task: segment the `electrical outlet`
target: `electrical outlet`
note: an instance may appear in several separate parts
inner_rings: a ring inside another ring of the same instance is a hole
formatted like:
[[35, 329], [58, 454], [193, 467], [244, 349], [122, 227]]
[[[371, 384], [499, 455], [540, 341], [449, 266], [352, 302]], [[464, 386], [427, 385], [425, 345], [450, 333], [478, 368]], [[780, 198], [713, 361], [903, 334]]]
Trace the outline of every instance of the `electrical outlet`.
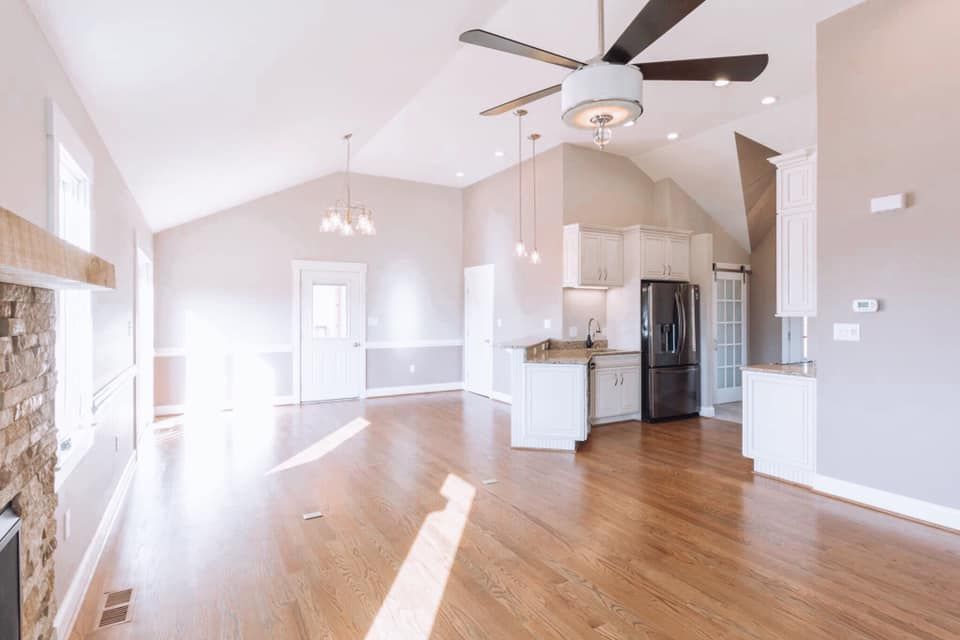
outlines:
[[552, 320], [548, 318], [544, 320], [544, 329], [551, 329], [552, 327]]
[[409, 367], [409, 371], [411, 374], [415, 373], [416, 369], [416, 368], [415, 364], [410, 364]]
[[570, 326], [568, 329], [568, 337], [572, 338], [576, 338], [578, 335], [578, 328], [575, 326]]

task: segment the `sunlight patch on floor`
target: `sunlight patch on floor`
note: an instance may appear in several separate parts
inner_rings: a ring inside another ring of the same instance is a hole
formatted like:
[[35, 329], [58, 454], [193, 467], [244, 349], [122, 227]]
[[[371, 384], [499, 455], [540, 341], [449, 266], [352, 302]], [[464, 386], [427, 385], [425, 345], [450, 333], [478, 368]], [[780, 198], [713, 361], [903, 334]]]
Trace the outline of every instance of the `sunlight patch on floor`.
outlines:
[[268, 471], [266, 475], [269, 475], [284, 471], [319, 460], [370, 425], [369, 421], [361, 417], [357, 417], [324, 437], [320, 440]]
[[366, 640], [402, 638], [406, 640], [428, 640], [430, 636], [476, 492], [475, 487], [456, 475], [449, 473], [439, 493], [448, 500], [444, 510], [428, 514], [366, 636]]

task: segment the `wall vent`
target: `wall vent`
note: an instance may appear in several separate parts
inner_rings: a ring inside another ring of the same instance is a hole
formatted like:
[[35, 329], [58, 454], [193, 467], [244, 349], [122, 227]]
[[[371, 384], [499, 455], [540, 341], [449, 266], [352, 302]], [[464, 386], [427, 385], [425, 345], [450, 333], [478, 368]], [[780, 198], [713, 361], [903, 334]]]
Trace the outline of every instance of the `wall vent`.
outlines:
[[130, 622], [132, 618], [133, 594], [133, 589], [122, 590], [105, 593], [100, 605], [95, 631], [105, 628], [125, 623]]

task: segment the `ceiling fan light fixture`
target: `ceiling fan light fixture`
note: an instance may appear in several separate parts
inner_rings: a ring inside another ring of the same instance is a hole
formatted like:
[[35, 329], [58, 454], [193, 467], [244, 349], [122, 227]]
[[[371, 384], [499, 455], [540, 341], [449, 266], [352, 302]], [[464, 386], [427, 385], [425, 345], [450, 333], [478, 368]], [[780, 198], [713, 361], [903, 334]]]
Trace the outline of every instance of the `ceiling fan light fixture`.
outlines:
[[570, 73], [562, 83], [561, 94], [562, 120], [569, 126], [584, 129], [596, 129], [596, 124], [592, 121], [599, 116], [609, 116], [609, 121], [604, 125], [607, 129], [623, 125], [640, 117], [643, 112], [642, 100], [643, 74], [637, 67], [602, 63], [596, 63]]

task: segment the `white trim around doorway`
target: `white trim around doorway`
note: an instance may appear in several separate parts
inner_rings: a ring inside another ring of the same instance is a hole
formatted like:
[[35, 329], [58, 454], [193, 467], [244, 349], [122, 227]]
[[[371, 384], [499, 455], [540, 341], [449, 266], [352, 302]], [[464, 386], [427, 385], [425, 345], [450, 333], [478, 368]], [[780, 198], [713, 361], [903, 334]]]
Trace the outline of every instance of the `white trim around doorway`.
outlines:
[[[358, 273], [364, 275], [364, 283], [368, 265], [364, 263], [319, 261], [311, 260], [291, 260], [292, 276], [292, 299], [291, 342], [293, 350], [292, 391], [292, 398], [295, 404], [302, 404], [301, 375], [301, 357], [302, 343], [300, 334], [301, 310], [301, 274], [305, 271], [317, 271]], [[364, 358], [361, 367], [361, 375], [364, 381], [361, 387], [361, 398], [366, 398], [366, 363]], [[362, 296], [362, 327], [366, 328], [366, 284]]]

